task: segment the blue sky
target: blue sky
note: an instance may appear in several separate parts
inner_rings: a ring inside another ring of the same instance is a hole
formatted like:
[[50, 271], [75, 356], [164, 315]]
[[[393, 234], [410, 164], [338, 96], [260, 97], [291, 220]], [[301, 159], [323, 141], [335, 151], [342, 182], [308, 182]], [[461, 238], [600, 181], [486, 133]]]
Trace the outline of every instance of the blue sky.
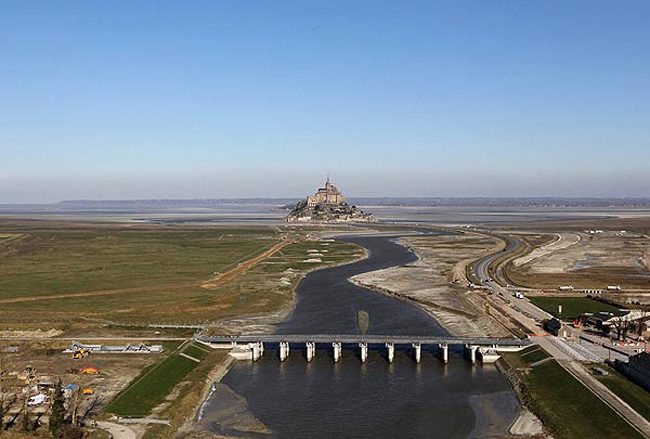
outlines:
[[36, 202], [80, 198], [146, 198], [250, 196], [301, 196], [320, 183], [327, 172], [351, 196], [650, 196], [650, 1], [425, 1], [329, 1], [49, 2], [2, 1], [0, 11], [0, 202]]

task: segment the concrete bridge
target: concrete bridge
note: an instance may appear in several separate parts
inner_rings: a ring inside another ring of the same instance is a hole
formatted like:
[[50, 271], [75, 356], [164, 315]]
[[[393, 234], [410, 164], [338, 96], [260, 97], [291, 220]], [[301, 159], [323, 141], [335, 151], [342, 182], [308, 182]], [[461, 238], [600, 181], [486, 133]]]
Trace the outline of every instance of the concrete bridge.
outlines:
[[413, 349], [414, 360], [419, 363], [421, 359], [422, 346], [432, 346], [437, 348], [438, 355], [444, 363], [448, 362], [450, 345], [456, 345], [463, 346], [465, 358], [474, 363], [478, 360], [487, 363], [496, 361], [502, 351], [517, 351], [529, 346], [532, 342], [528, 339], [481, 337], [427, 336], [415, 336], [401, 335], [397, 336], [383, 335], [328, 335], [322, 334], [300, 335], [270, 334], [261, 334], [257, 335], [209, 336], [196, 336], [195, 340], [215, 348], [231, 349], [231, 355], [238, 359], [246, 359], [256, 361], [264, 354], [265, 344], [278, 344], [279, 361], [284, 361], [288, 358], [292, 345], [305, 346], [307, 362], [312, 361], [316, 354], [316, 346], [331, 346], [334, 362], [341, 358], [343, 345], [350, 345], [357, 346], [360, 350], [360, 359], [364, 363], [367, 359], [369, 345], [382, 345], [386, 348], [388, 361], [392, 362], [394, 358], [395, 346], [407, 346]]

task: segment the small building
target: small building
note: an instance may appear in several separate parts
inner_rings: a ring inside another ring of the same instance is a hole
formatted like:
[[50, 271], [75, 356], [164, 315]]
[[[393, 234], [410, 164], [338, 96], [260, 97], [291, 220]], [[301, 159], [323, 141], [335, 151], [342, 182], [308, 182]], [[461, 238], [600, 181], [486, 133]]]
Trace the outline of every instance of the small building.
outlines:
[[495, 349], [479, 348], [478, 351], [481, 362], [485, 364], [491, 363], [495, 363], [501, 356]]
[[621, 320], [632, 322], [641, 321], [649, 316], [650, 312], [641, 310], [626, 310], [622, 309], [614, 312], [607, 312], [603, 311], [594, 313], [586, 313], [580, 316], [578, 320], [581, 324], [594, 327], [601, 330], [606, 331], [612, 328], [614, 324]]
[[77, 341], [73, 341], [68, 349], [64, 350], [64, 353], [73, 353], [83, 349], [94, 354], [101, 353], [139, 353], [144, 354], [155, 353], [159, 353], [163, 351], [163, 345], [149, 345], [143, 344], [133, 345], [129, 344], [125, 345], [102, 345], [96, 344], [90, 345], [81, 343]]
[[39, 381], [37, 384], [37, 389], [40, 391], [48, 391], [53, 388], [55, 387], [55, 383], [51, 381]]

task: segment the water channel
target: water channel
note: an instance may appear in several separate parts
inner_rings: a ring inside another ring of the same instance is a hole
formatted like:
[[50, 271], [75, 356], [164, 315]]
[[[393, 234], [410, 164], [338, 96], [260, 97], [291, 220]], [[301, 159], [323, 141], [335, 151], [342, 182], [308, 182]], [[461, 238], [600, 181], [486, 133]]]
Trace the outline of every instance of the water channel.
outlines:
[[[279, 362], [276, 349], [267, 350], [262, 359], [256, 362], [239, 362], [224, 378], [208, 401], [203, 422], [205, 427], [217, 433], [235, 437], [314, 438], [348, 437], [361, 438], [455, 438], [504, 436], [519, 412], [519, 405], [509, 385], [493, 365], [472, 365], [463, 359], [460, 351], [450, 351], [450, 362], [444, 366], [433, 351], [423, 352], [421, 364], [415, 364], [411, 350], [397, 351], [392, 365], [386, 361], [385, 350], [378, 347], [370, 351], [367, 363], [360, 363], [358, 349], [344, 349], [342, 360], [333, 364], [331, 347], [318, 345], [316, 359], [307, 364], [302, 350], [293, 349], [286, 362]], [[356, 333], [356, 314], [359, 309], [370, 315], [369, 334], [445, 334], [445, 330], [420, 309], [403, 301], [355, 286], [347, 280], [351, 275], [414, 262], [416, 256], [392, 237], [345, 237], [369, 250], [369, 258], [348, 265], [315, 271], [308, 275], [298, 287], [295, 311], [277, 327], [276, 333], [308, 334], [312, 333], [331, 334]], [[249, 431], [262, 424], [266, 427], [263, 433]]]

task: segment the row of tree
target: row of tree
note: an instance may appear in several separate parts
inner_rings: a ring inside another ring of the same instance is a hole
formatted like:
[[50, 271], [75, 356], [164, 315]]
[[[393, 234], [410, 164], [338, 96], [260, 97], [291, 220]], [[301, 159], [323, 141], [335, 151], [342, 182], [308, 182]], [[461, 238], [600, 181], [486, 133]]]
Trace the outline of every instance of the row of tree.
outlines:
[[[76, 403], [73, 409], [73, 414], [70, 425], [66, 423], [66, 417], [65, 396], [61, 381], [59, 378], [56, 382], [51, 398], [49, 422], [49, 430], [53, 438], [59, 438], [72, 439], [83, 436], [76, 426], [77, 420], [76, 412], [77, 410]], [[29, 394], [29, 383], [23, 394], [23, 403], [21, 420], [20, 425], [22, 430], [27, 433], [33, 431], [35, 427], [30, 419], [28, 402]], [[5, 393], [4, 378], [4, 371], [0, 363], [0, 436], [5, 428], [4, 420], [5, 416], [5, 404], [4, 397]]]

